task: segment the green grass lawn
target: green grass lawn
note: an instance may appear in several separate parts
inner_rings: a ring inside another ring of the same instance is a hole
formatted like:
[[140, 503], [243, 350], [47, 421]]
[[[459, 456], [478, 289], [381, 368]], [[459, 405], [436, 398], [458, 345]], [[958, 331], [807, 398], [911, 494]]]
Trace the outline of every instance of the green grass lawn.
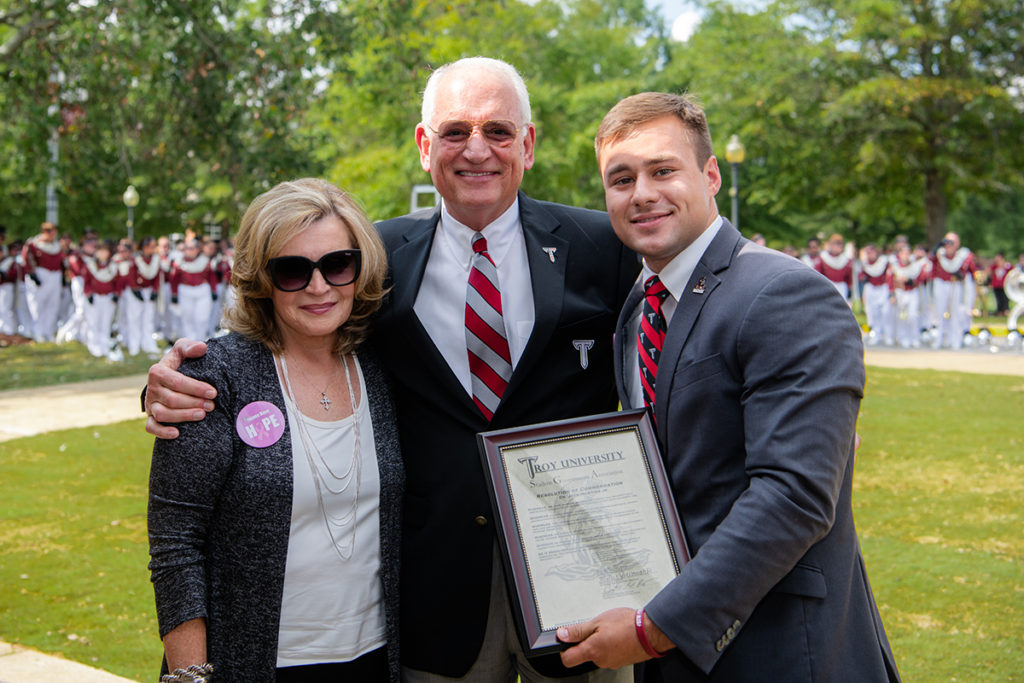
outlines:
[[106, 359], [93, 357], [82, 344], [29, 343], [0, 348], [0, 390], [21, 389], [145, 373], [155, 360], [143, 353], [133, 356], [126, 356], [123, 362], [113, 362]]
[[[858, 527], [874, 591], [905, 682], [968, 681], [978, 683], [1023, 680], [1024, 642], [1024, 439], [1019, 429], [1024, 409], [1024, 378], [927, 371], [870, 368], [859, 428], [863, 443], [858, 456], [854, 501]], [[141, 419], [110, 426], [72, 430], [0, 443], [0, 639], [35, 647], [138, 680], [154, 680], [160, 657], [151, 589], [146, 569], [145, 502], [151, 439], [143, 432]]]

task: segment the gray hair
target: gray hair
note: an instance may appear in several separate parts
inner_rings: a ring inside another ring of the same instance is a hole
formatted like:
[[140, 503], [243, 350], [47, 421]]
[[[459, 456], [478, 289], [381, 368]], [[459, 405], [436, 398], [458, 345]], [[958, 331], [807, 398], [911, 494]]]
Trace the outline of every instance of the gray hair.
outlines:
[[484, 57], [468, 57], [446, 64], [436, 69], [429, 78], [423, 93], [421, 116], [423, 125], [430, 125], [435, 109], [436, 92], [442, 80], [448, 76], [464, 72], [479, 73], [483, 71], [502, 79], [512, 86], [516, 94], [523, 124], [531, 122], [531, 109], [527, 87], [521, 75], [513, 66], [501, 60]]

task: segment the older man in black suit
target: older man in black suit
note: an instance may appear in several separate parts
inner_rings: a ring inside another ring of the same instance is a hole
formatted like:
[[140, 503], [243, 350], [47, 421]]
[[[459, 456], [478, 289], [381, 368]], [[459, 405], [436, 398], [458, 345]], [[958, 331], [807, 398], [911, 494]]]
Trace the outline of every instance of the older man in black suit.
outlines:
[[[392, 378], [407, 478], [402, 556], [401, 617], [404, 678], [410, 681], [506, 681], [518, 674], [530, 681], [569, 677], [580, 681], [632, 681], [632, 670], [610, 671], [565, 670], [556, 656], [528, 660], [520, 649], [507, 600], [508, 592], [500, 563], [495, 562], [495, 524], [475, 440], [477, 432], [614, 410], [617, 404], [612, 364], [612, 334], [617, 315], [639, 268], [637, 257], [617, 240], [604, 213], [533, 200], [518, 190], [524, 174], [533, 164], [535, 135], [525, 83], [511, 66], [497, 60], [471, 57], [437, 69], [427, 84], [416, 138], [422, 164], [444, 200], [439, 208], [384, 222], [378, 226], [389, 252], [391, 294], [375, 327], [372, 343]], [[200, 401], [170, 394], [171, 386], [202, 397], [204, 388], [169, 375], [181, 354], [200, 352], [182, 345], [150, 373], [148, 430], [159, 436], [174, 436], [174, 430], [157, 424], [195, 418]]]

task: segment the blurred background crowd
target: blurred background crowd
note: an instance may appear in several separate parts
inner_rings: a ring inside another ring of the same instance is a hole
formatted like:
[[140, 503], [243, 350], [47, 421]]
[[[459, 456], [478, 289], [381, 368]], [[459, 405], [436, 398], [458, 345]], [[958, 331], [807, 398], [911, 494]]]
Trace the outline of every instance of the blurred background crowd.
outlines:
[[68, 234], [59, 235], [56, 225], [43, 222], [38, 235], [6, 244], [6, 230], [0, 225], [0, 334], [28, 338], [37, 342], [82, 343], [93, 356], [119, 360], [126, 354], [159, 354], [160, 342], [171, 342], [181, 336], [202, 340], [217, 334], [225, 297], [230, 296], [231, 248], [218, 239], [198, 236], [192, 231], [157, 237], [146, 236], [137, 243], [130, 239], [108, 240], [89, 230], [77, 241]]

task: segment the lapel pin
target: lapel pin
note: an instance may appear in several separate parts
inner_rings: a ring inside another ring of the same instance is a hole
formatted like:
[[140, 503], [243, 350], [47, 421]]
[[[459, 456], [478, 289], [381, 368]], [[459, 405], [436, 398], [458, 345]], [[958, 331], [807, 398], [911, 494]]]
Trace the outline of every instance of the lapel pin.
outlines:
[[555, 254], [558, 248], [552, 247], [542, 247], [542, 249], [549, 257], [551, 263], [555, 263]]
[[691, 292], [697, 294], [701, 294], [705, 293], [706, 281], [705, 277], [701, 277], [697, 282]]
[[580, 364], [582, 369], [587, 369], [589, 364], [588, 352], [594, 345], [594, 340], [590, 339], [585, 340], [573, 340], [573, 345], [580, 353]]

